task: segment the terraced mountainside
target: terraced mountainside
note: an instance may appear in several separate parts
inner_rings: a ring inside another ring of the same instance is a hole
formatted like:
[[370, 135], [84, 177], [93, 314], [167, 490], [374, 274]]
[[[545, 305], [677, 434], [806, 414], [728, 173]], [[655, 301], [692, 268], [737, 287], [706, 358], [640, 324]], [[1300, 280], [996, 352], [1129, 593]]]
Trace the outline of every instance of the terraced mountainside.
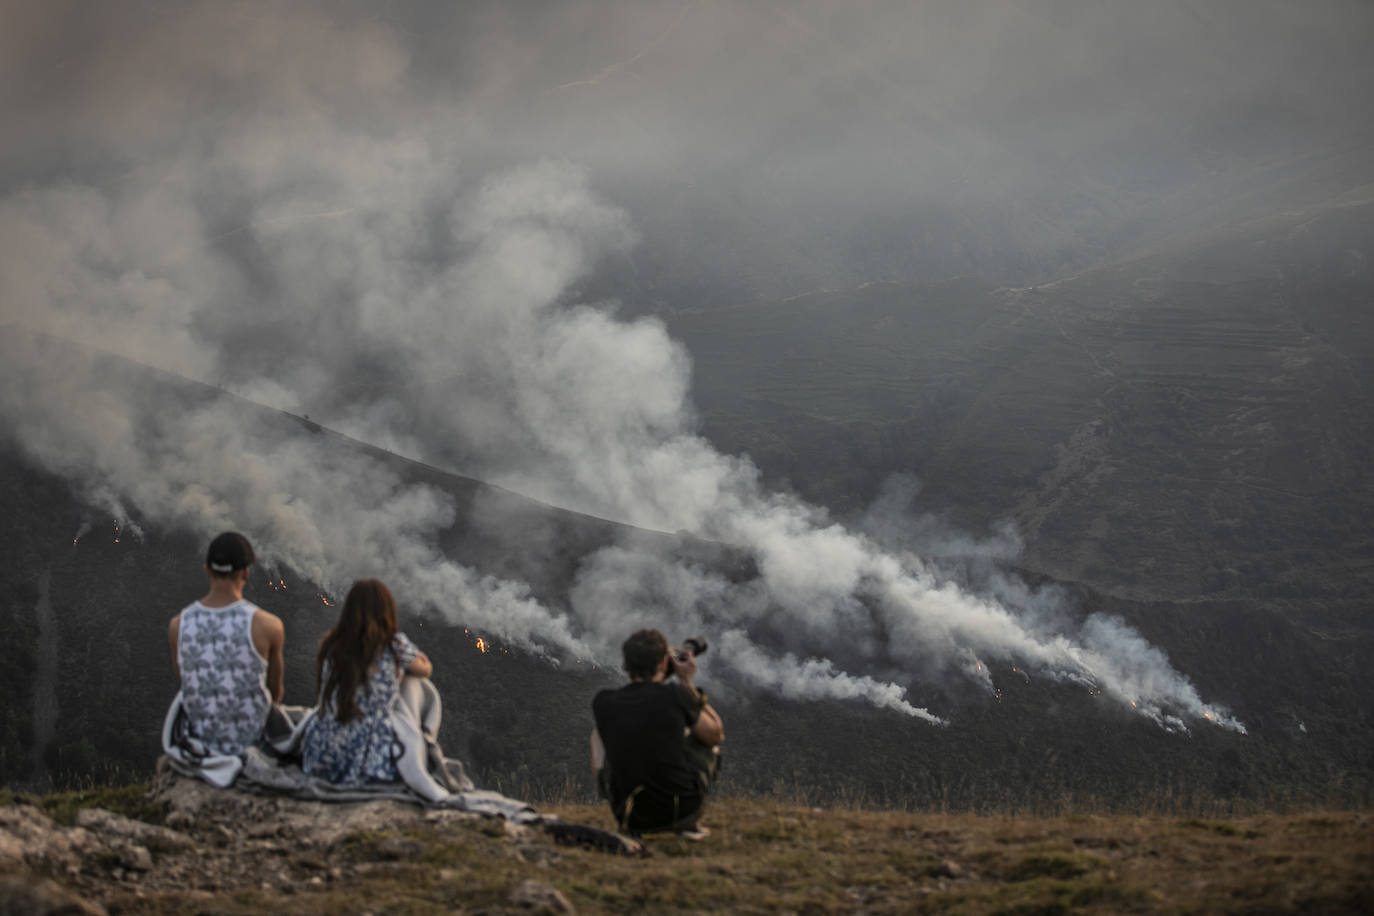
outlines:
[[[911, 698], [952, 720], [945, 729], [848, 702], [803, 703], [723, 691], [718, 694], [729, 728], [727, 778], [733, 790], [922, 807], [1055, 810], [1075, 804], [1194, 810], [1202, 805], [1368, 804], [1374, 781], [1374, 697], [1364, 667], [1374, 647], [1374, 487], [1369, 474], [1374, 373], [1374, 206], [1356, 190], [1321, 206], [1179, 238], [1138, 257], [1038, 287], [1012, 289], [965, 277], [934, 285], [881, 284], [672, 316], [670, 329], [690, 350], [703, 431], [725, 452], [748, 452], [771, 482], [792, 488], [844, 518], [858, 518], [894, 473], [921, 481], [914, 508], [933, 517], [898, 536], [935, 557], [953, 540], [988, 537], [990, 523], [1009, 518], [1023, 545], [1013, 572], [1064, 589], [1068, 617], [1112, 613], [1138, 630], [1208, 697], [1230, 708], [1251, 730], [1247, 737], [1208, 728], [1174, 736], [1074, 688], [995, 669], [997, 697], [938, 684], [914, 684]], [[100, 778], [145, 779], [154, 759], [160, 719], [175, 686], [165, 652], [165, 620], [201, 590], [201, 536], [96, 512], [66, 479], [7, 448], [0, 466], [0, 513], [14, 553], [0, 571], [0, 625], [13, 652], [0, 677], [0, 781], [34, 788]], [[488, 785], [533, 797], [590, 795], [584, 757], [590, 695], [619, 675], [576, 662], [557, 667], [504, 645], [483, 644], [451, 607], [414, 623], [450, 707], [442, 741]], [[734, 549], [570, 513], [347, 439], [308, 421], [240, 402], [244, 423], [370, 455], [401, 481], [425, 483], [446, 494], [457, 511], [438, 539], [443, 553], [481, 571], [527, 583], [535, 597], [558, 609], [585, 556], [610, 543], [639, 542], [742, 581], [755, 575], [751, 558]], [[313, 645], [335, 614], [304, 570], [271, 568], [250, 582], [249, 596], [287, 619], [287, 702], [310, 702]], [[112, 360], [106, 381], [133, 396], [192, 406], [227, 394]]]
[[1191, 236], [1152, 254], [1037, 287], [1010, 290], [965, 277], [934, 286], [884, 284], [675, 316], [671, 326], [696, 359], [695, 391], [708, 434], [726, 450], [749, 452], [770, 477], [825, 505], [860, 511], [890, 473], [913, 474], [923, 486], [920, 504], [976, 535], [1002, 517], [1013, 521], [1025, 541], [1024, 564], [1040, 573], [1138, 600], [1232, 597], [1289, 603], [1359, 618], [1374, 584], [1374, 482], [1369, 473], [1374, 434], [1374, 204], [1357, 196], [1338, 205], [1291, 213], [1207, 237]]
[[[1001, 697], [919, 684], [912, 699], [938, 709], [953, 721], [944, 729], [851, 702], [805, 703], [713, 689], [729, 724], [727, 791], [889, 805], [981, 810], [1063, 810], [1064, 806], [1193, 811], [1248, 806], [1367, 802], [1374, 756], [1360, 670], [1371, 646], [1367, 629], [1335, 641], [1303, 621], [1244, 601], [1134, 602], [1073, 586], [1073, 614], [1103, 611], [1123, 616], [1166, 652], [1204, 693], [1226, 703], [1251, 727], [1248, 737], [1203, 727], [1188, 736], [1169, 734], [1078, 689], [996, 670]], [[4, 698], [0, 777], [8, 785], [33, 787], [144, 779], [152, 768], [162, 714], [176, 686], [165, 654], [167, 617], [202, 590], [200, 539], [185, 532], [151, 529], [131, 537], [139, 518], [105, 519], [74, 495], [68, 482], [9, 454], [3, 465], [0, 516], [16, 537], [14, 562], [0, 572], [0, 623], [12, 646], [11, 661], [0, 674]], [[584, 759], [591, 695], [620, 678], [616, 672], [578, 664], [555, 666], [489, 639], [479, 648], [476, 631], [408, 608], [404, 625], [434, 659], [447, 713], [441, 741], [469, 764], [480, 783], [532, 799], [590, 797]], [[399, 475], [445, 489], [462, 511], [443, 537], [445, 552], [475, 566], [524, 577], [535, 593], [557, 606], [585, 554], [606, 543], [646, 539], [741, 579], [754, 575], [748, 559], [716, 546], [565, 513], [392, 455], [387, 461]], [[254, 575], [248, 596], [281, 615], [287, 626], [287, 702], [312, 701], [312, 649], [336, 613], [301, 571], [278, 567]], [[486, 531], [479, 506], [494, 498], [523, 513], [525, 537], [511, 540]], [[300, 420], [266, 411], [271, 422], [348, 447], [348, 440]], [[187, 398], [217, 396], [189, 386]]]

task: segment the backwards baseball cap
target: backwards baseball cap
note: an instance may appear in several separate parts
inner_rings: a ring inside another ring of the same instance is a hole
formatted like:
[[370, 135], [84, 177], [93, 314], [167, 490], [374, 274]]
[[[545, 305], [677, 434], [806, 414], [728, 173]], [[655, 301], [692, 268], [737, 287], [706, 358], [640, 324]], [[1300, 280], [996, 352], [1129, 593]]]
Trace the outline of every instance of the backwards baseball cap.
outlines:
[[252, 547], [246, 537], [236, 532], [226, 532], [217, 536], [211, 543], [207, 551], [206, 565], [210, 571], [217, 574], [226, 575], [252, 565], [255, 560], [255, 555]]

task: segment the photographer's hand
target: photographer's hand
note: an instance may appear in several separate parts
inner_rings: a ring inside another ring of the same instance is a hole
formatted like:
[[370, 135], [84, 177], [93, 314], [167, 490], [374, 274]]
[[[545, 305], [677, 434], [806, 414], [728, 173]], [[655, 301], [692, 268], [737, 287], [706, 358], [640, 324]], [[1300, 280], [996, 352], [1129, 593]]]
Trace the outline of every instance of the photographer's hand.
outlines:
[[695, 656], [690, 649], [683, 648], [672, 653], [670, 659], [673, 672], [682, 684], [695, 692], [695, 688], [693, 682], [697, 667]]

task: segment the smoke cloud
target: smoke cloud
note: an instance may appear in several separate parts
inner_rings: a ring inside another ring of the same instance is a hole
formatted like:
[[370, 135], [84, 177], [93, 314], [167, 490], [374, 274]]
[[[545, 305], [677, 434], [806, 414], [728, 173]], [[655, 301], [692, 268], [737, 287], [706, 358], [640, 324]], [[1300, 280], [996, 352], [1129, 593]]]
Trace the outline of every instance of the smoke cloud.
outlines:
[[[655, 258], [662, 221], [634, 190], [652, 176], [690, 184], [787, 147], [768, 189], [814, 187], [807, 208], [843, 197], [860, 213], [889, 188], [950, 188], [964, 170], [1009, 162], [1006, 144], [1044, 136], [1040, 105], [999, 85], [1062, 86], [1060, 128], [1103, 144], [1184, 108], [1199, 123], [1245, 93], [1218, 53], [1235, 49], [1205, 21], [1170, 45], [1187, 4], [1169, 5], [1169, 27], [1130, 16], [1146, 49], [1174, 48], [1179, 67], [1131, 66], [1113, 82], [1137, 108], [1098, 121], [1089, 91], [1105, 63], [1078, 42], [1085, 28], [1106, 28], [1109, 48], [1126, 41], [1102, 16], [1060, 3], [1030, 15], [1009, 4], [929, 4], [919, 30], [892, 4], [813, 4], [748, 13], [717, 4], [551, 5], [547, 18], [519, 19], [504, 6], [406, 5], [381, 18], [357, 6], [289, 4], [11, 4], [0, 60], [7, 137], [0, 202], [0, 301], [5, 324], [87, 347], [76, 351], [41, 337], [9, 353], [0, 410], [9, 437], [36, 460], [79, 483], [97, 506], [207, 533], [230, 527], [252, 532], [267, 556], [336, 591], [358, 575], [381, 575], [413, 605], [553, 658], [569, 655], [611, 663], [628, 627], [657, 619], [720, 636], [708, 664], [735, 684], [795, 698], [855, 699], [938, 723], [908, 692], [917, 683], [962, 684], [992, 692], [994, 663], [1083, 686], [1176, 731], [1199, 719], [1241, 730], [1227, 710], [1207, 703], [1161, 652], [1117, 619], [1074, 620], [1058, 595], [997, 571], [1019, 548], [1010, 528], [983, 542], [955, 539], [912, 512], [915, 486], [898, 480], [859, 524], [841, 525], [822, 508], [765, 488], [748, 458], [723, 454], [696, 432], [689, 355], [641, 303], [602, 300], [606, 267]], [[745, 583], [630, 543], [584, 558], [564, 607], [538, 602], [527, 587], [456, 565], [435, 546], [456, 510], [441, 492], [401, 481], [370, 457], [264, 428], [240, 401], [130, 397], [103, 351], [310, 418], [367, 442], [582, 512], [735, 545], [753, 557], [759, 575]], [[1294, 87], [1294, 105], [1331, 90], [1307, 115], [1318, 119], [1359, 62]], [[1270, 47], [1292, 18], [1269, 3], [1242, 23], [1259, 47]], [[1303, 61], [1345, 33], [1304, 16], [1293, 55]], [[997, 172], [1005, 183], [1045, 186], [1048, 158]], [[741, 38], [701, 45], [711, 35], [747, 35], [759, 51], [751, 65], [729, 58]], [[1200, 73], [1218, 76], [1217, 96], [1180, 103]], [[973, 42], [973, 57], [938, 47], [951, 35]], [[1366, 21], [1354, 6], [1330, 4], [1348, 23]], [[660, 111], [664, 90], [681, 86], [679, 106]], [[1145, 70], [1170, 74], [1136, 87]], [[904, 35], [933, 56], [911, 54]]]

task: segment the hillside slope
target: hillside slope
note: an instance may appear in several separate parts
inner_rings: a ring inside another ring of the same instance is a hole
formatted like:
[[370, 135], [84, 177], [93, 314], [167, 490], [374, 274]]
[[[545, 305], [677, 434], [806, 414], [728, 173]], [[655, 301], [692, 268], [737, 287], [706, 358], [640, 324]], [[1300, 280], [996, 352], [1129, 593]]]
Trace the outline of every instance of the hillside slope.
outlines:
[[[739, 789], [982, 809], [1074, 799], [1127, 807], [1148, 800], [1188, 810], [1206, 799], [1360, 802], [1374, 787], [1374, 696], [1362, 669], [1374, 646], [1367, 602], [1374, 580], [1374, 484], [1367, 472], [1374, 436], [1369, 399], [1374, 373], [1373, 273], [1366, 267], [1374, 207], [1356, 193], [1308, 211], [1196, 233], [1139, 258], [1035, 288], [1005, 290], [968, 277], [933, 286], [883, 284], [677, 316], [671, 329], [691, 349], [704, 432], [727, 452], [748, 451], [771, 480], [854, 515], [893, 473], [915, 474], [924, 487], [914, 506], [935, 516], [900, 534], [916, 552], [938, 558], [946, 542], [985, 537], [991, 520], [1011, 518], [1024, 545], [1012, 572], [1062, 591], [1067, 618], [1100, 613], [1124, 619], [1207, 696], [1231, 709], [1251, 732], [1169, 735], [1080, 689], [998, 666], [990, 672], [996, 694], [917, 682], [910, 698], [952, 720], [945, 729], [848, 702], [805, 703], [714, 689], [730, 724], [728, 779]], [[175, 687], [165, 651], [165, 620], [202, 590], [200, 537], [94, 511], [66, 480], [7, 451], [0, 466], [0, 518], [17, 536], [15, 561], [0, 569], [0, 622], [16, 651], [1, 677], [0, 780], [25, 785], [66, 784], [93, 776], [140, 779], [151, 767], [160, 717]], [[413, 621], [450, 708], [443, 741], [489, 785], [542, 796], [591, 791], [583, 762], [590, 696], [619, 674], [576, 662], [559, 667], [466, 630], [459, 608], [440, 608], [447, 616]], [[302, 419], [236, 401], [247, 426], [367, 455], [398, 480], [442, 491], [455, 511], [437, 537], [441, 553], [480, 572], [523, 583], [549, 608], [563, 607], [584, 557], [609, 544], [639, 543], [736, 582], [756, 576], [752, 558], [731, 549], [570, 513], [356, 442]], [[263, 567], [248, 596], [287, 619], [289, 702], [310, 703], [313, 647], [336, 613], [305, 570]], [[107, 381], [175, 411], [229, 395], [125, 365], [110, 368]]]
[[[913, 698], [947, 712], [952, 724], [941, 728], [852, 702], [807, 703], [712, 689], [728, 723], [727, 783], [733, 791], [991, 811], [1017, 805], [1053, 810], [1064, 804], [1197, 810], [1201, 805], [1255, 800], [1278, 804], [1367, 801], [1374, 758], [1360, 672], [1370, 647], [1367, 637], [1332, 641], [1273, 612], [1226, 600], [1190, 605], [1130, 602], [1079, 588], [1074, 612], [1104, 611], [1127, 618], [1209, 694], [1223, 698], [1251, 728], [1248, 737], [1204, 727], [1188, 735], [1168, 734], [1080, 689], [996, 668], [997, 697], [925, 686]], [[141, 537], [128, 534], [139, 519], [103, 519], [74, 496], [67, 482], [12, 457], [3, 464], [0, 516], [20, 537], [15, 562], [0, 570], [0, 620], [14, 650], [3, 676], [4, 724], [0, 777], [6, 784], [30, 786], [144, 778], [153, 764], [162, 714], [176, 687], [166, 656], [165, 621], [203, 589], [201, 540], [185, 532], [144, 529]], [[446, 707], [442, 744], [470, 764], [479, 783], [533, 798], [590, 796], [585, 757], [591, 695], [620, 679], [618, 672], [577, 664], [553, 665], [464, 628], [405, 608], [404, 626], [430, 654]], [[697, 564], [715, 564], [735, 577], [752, 575], [747, 561], [708, 545], [622, 528], [506, 495], [529, 515], [527, 530], [548, 532], [528, 550], [483, 535], [479, 514], [462, 514], [443, 538], [461, 560], [530, 575], [531, 588], [554, 599], [567, 584], [584, 552], [621, 537], [665, 539]], [[247, 596], [284, 617], [287, 630], [287, 703], [312, 702], [313, 646], [337, 613], [305, 575], [287, 567], [256, 572]], [[462, 497], [485, 491], [473, 482], [392, 457], [398, 473], [420, 475]], [[330, 435], [279, 415], [306, 435]]]
[[1357, 195], [1326, 206], [1180, 238], [1161, 251], [1038, 287], [1006, 290], [968, 277], [933, 286], [882, 284], [678, 316], [671, 325], [696, 357], [695, 391], [707, 433], [725, 449], [748, 452], [771, 477], [826, 505], [859, 511], [892, 473], [915, 475], [924, 486], [919, 505], [978, 535], [999, 517], [1013, 520], [1025, 541], [1024, 564], [1042, 573], [1136, 600], [1227, 598], [1290, 602], [1348, 619], [1374, 587], [1374, 480], [1368, 473], [1374, 430], [1374, 203]]

